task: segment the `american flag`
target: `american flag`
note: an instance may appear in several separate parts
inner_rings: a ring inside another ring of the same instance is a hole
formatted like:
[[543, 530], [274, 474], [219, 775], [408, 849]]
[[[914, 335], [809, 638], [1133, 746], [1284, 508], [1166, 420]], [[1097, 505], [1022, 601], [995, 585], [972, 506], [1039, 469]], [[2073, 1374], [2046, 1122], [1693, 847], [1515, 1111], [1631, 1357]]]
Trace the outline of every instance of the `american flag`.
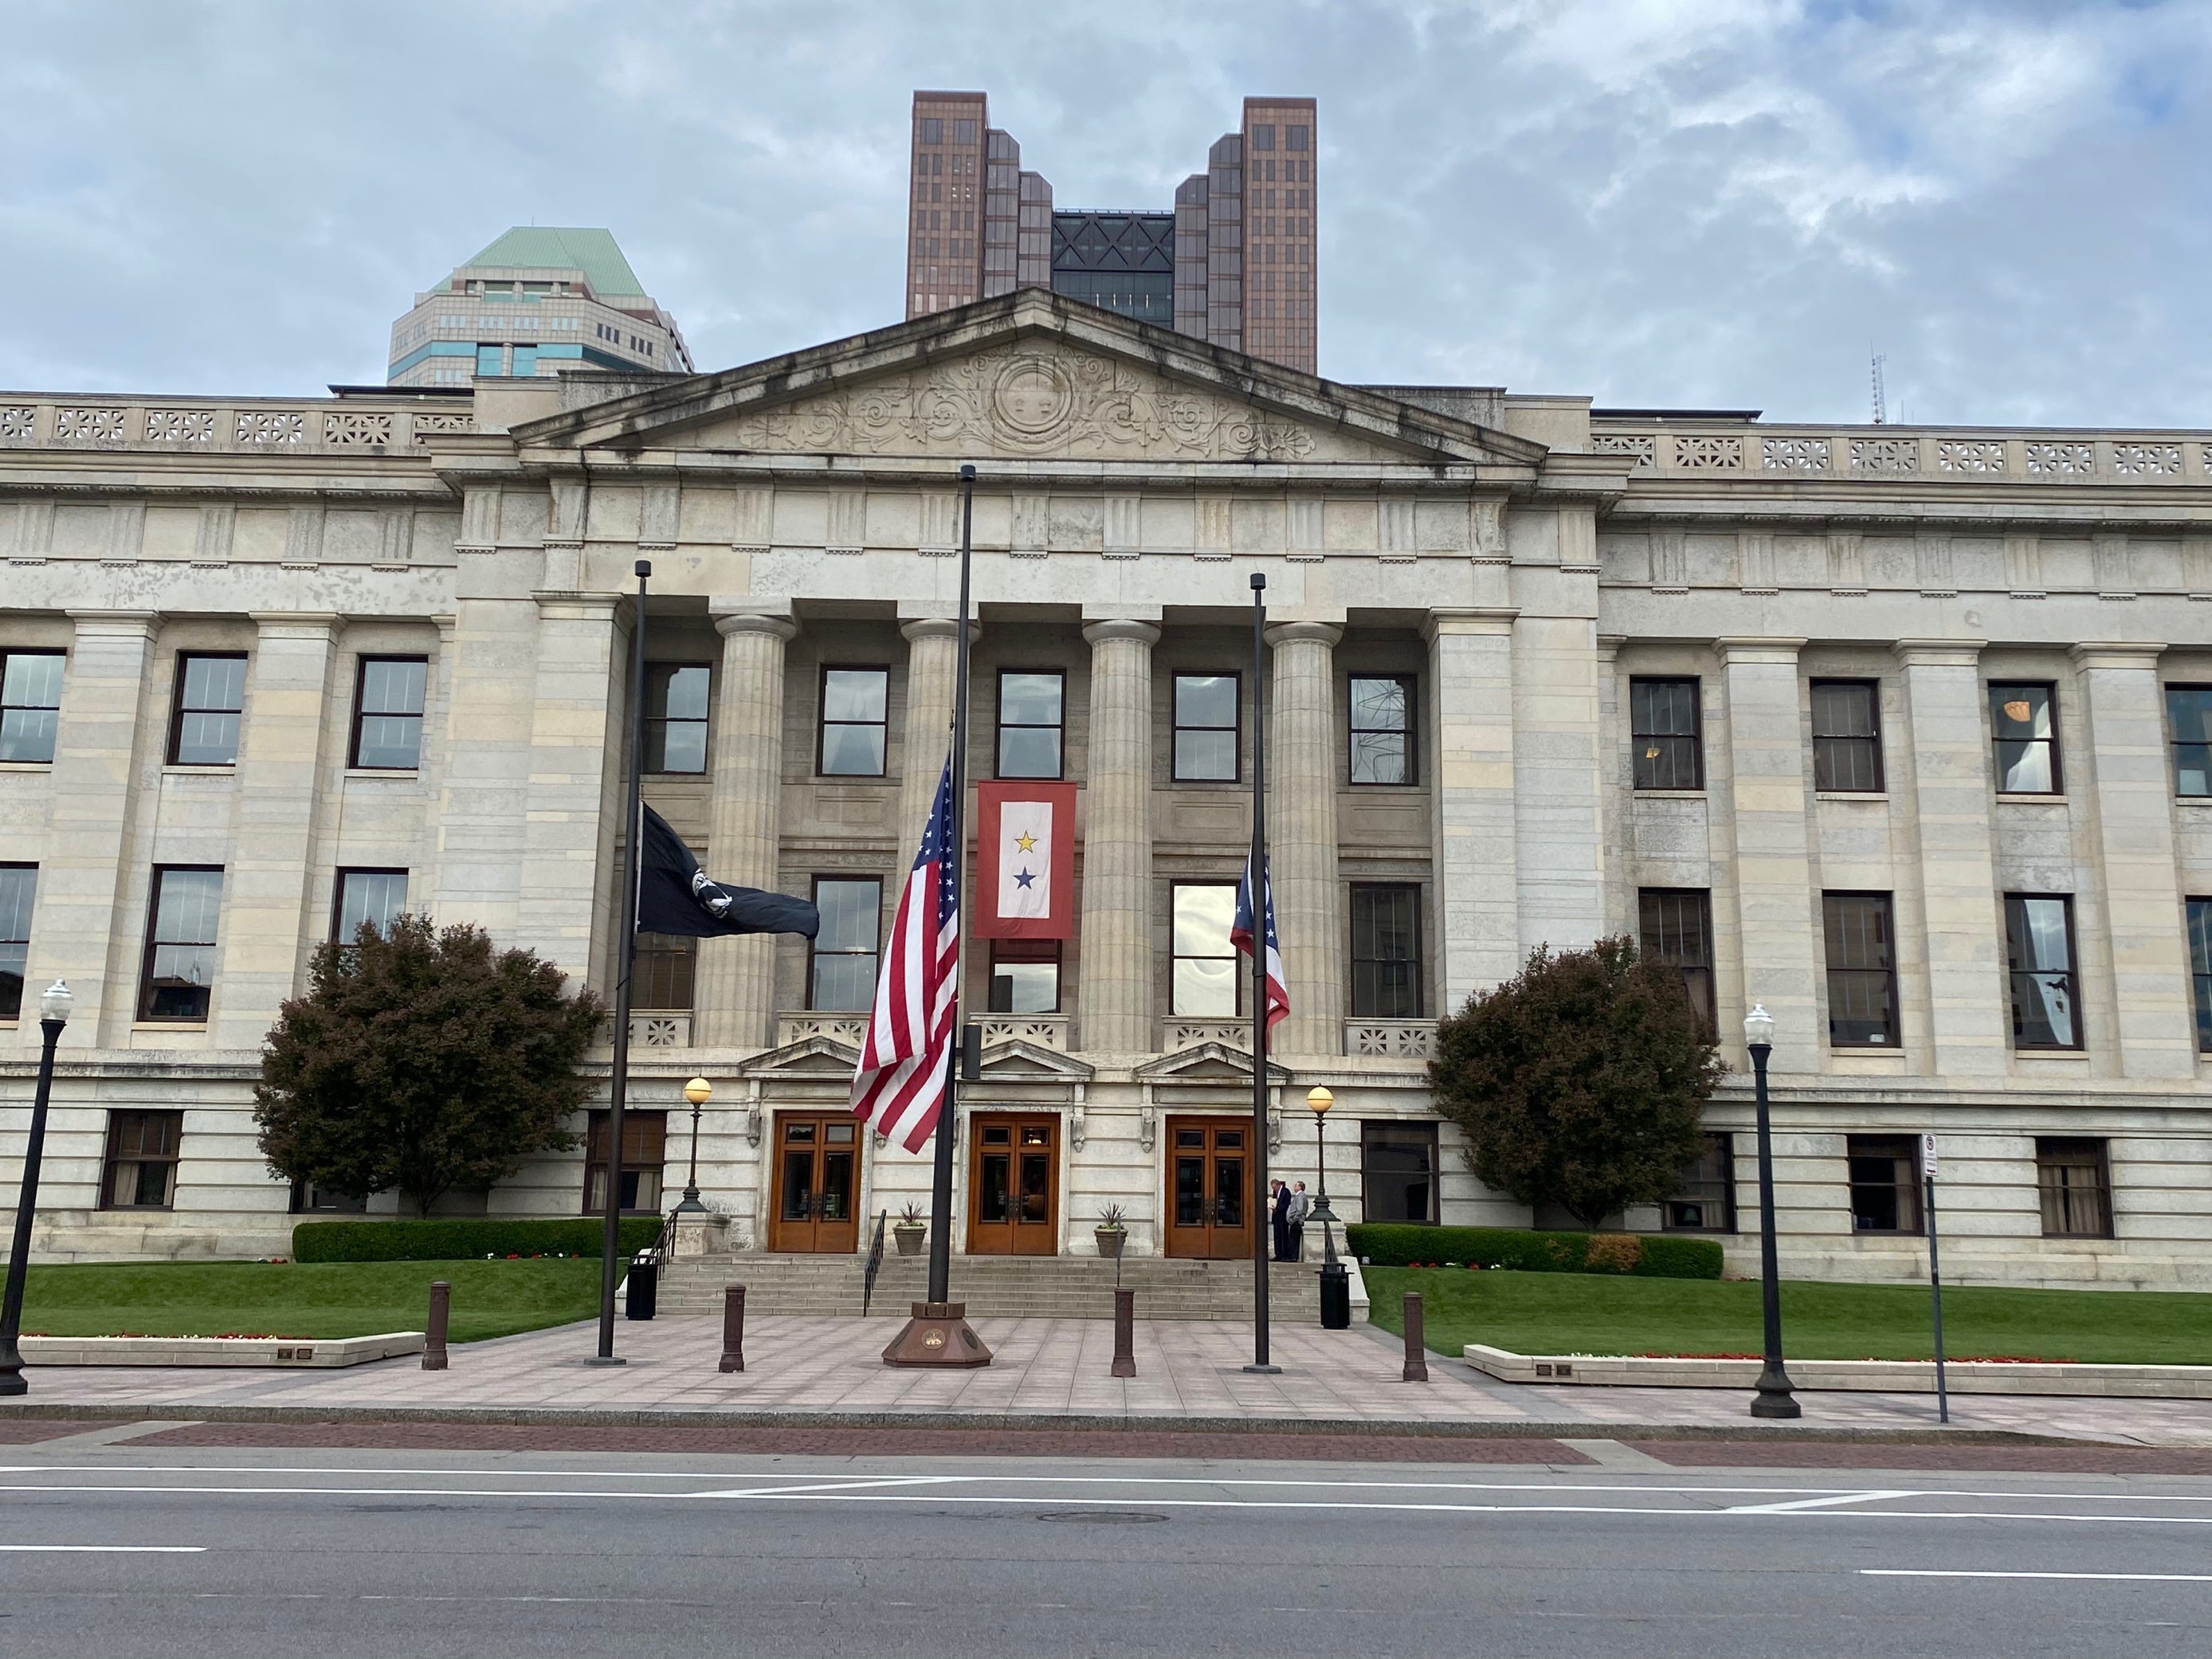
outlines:
[[948, 1055], [954, 1026], [959, 933], [960, 864], [952, 844], [951, 762], [948, 758], [915, 863], [901, 893], [854, 1080], [851, 1109], [878, 1132], [915, 1152], [927, 1141], [937, 1121], [945, 1095]]
[[[1263, 860], [1261, 878], [1265, 924], [1265, 976], [1267, 1028], [1271, 1029], [1289, 1013], [1289, 1003], [1272, 900], [1272, 885]], [[1249, 856], [1239, 884], [1235, 918], [1230, 937], [1234, 948], [1249, 957], [1254, 954], [1255, 935], [1251, 863]]]

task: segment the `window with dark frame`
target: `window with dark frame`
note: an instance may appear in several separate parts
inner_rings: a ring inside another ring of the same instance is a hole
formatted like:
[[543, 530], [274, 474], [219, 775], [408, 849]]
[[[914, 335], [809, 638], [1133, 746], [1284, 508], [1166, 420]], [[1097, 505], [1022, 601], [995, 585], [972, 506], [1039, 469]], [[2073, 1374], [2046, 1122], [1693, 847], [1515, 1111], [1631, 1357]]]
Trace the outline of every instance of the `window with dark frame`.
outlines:
[[641, 1012], [690, 1012], [694, 1008], [696, 939], [641, 931], [638, 935], [635, 963], [633, 972], [633, 1006]]
[[1233, 672], [1175, 675], [1173, 682], [1173, 779], [1176, 781], [1237, 781], [1241, 775], [1241, 675]]
[[181, 1138], [182, 1110], [110, 1110], [99, 1207], [105, 1209], [173, 1209]]
[[992, 941], [990, 960], [991, 975], [988, 1001], [988, 1012], [1003, 1014], [1039, 1014], [1060, 1012], [1061, 988], [1061, 943], [1057, 940], [1000, 939]]
[[204, 1023], [209, 1016], [223, 879], [221, 866], [161, 866], [153, 871], [138, 1014], [141, 1022]]
[[1057, 779], [1062, 775], [1065, 698], [1065, 676], [1060, 671], [1000, 670], [998, 681], [997, 777]]
[[295, 1181], [291, 1187], [289, 1212], [295, 1214], [361, 1214], [366, 1212], [367, 1205], [365, 1198], [344, 1195], [304, 1181]]
[[886, 774], [889, 670], [885, 668], [824, 666], [821, 672], [817, 775], [829, 776], [881, 777]]
[[2203, 1053], [2212, 1053], [2212, 897], [2189, 897], [2185, 902], [2185, 925], [2190, 950], [2197, 1049]]
[[1177, 1017], [1234, 1018], [1243, 1011], [1244, 975], [1238, 971], [1239, 958], [1229, 938], [1235, 917], [1237, 889], [1236, 884], [1176, 883], [1171, 890], [1171, 963], [1170, 1012]]
[[818, 933], [809, 947], [808, 1007], [817, 1012], [866, 1011], [872, 1003], [878, 972], [882, 882], [877, 878], [816, 877], [811, 891], [821, 917]]
[[31, 926], [34, 906], [38, 866], [25, 863], [0, 865], [0, 1020], [17, 1020], [21, 1018]]
[[1646, 957], [1678, 969], [1686, 992], [1708, 1036], [1717, 1032], [1711, 902], [1709, 890], [1645, 888], [1638, 892], [1638, 948]]
[[66, 654], [59, 650], [11, 650], [0, 653], [0, 763], [51, 763], [54, 758]]
[[1637, 790], [1703, 790], [1699, 680], [1693, 678], [1635, 678], [1631, 681], [1632, 733], [1634, 750], [1633, 785]]
[[427, 658], [362, 657], [359, 663], [350, 764], [356, 769], [417, 770], [420, 767], [422, 723], [427, 685]]
[[1854, 680], [1814, 680], [1810, 686], [1815, 789], [1832, 793], [1882, 793], [1884, 783], [1879, 715], [1879, 686], [1877, 682]]
[[1416, 681], [1413, 676], [1352, 676], [1347, 689], [1348, 778], [1352, 785], [1411, 785], [1416, 781], [1415, 729]]
[[1917, 1136], [1848, 1136], [1846, 1146], [1851, 1213], [1855, 1232], [1916, 1235], [1921, 1232], [1920, 1146]]
[[1831, 1046], [1896, 1048], [1899, 1039], [1896, 1003], [1894, 938], [1891, 895], [1885, 893], [1824, 893], [1822, 900]]
[[2173, 754], [2174, 787], [2177, 795], [2187, 798], [2212, 797], [2212, 686], [2169, 685], [2166, 690], [2170, 739]]
[[2070, 897], [2061, 896], [2006, 895], [2004, 903], [2014, 1047], [2017, 1049], [2074, 1049], [2082, 1046], [2075, 976]]
[[1736, 1231], [1732, 1133], [1708, 1131], [1703, 1134], [1704, 1146], [1698, 1158], [1683, 1170], [1676, 1193], [1662, 1205], [1662, 1226], [1667, 1231], [1734, 1234]]
[[237, 760], [247, 661], [244, 653], [179, 653], [167, 754], [169, 764], [220, 767], [234, 766]]
[[1437, 1224], [1440, 1219], [1438, 1192], [1438, 1133], [1435, 1123], [1367, 1120], [1361, 1124], [1362, 1214], [1367, 1222]]
[[337, 873], [331, 915], [331, 939], [343, 945], [354, 945], [362, 924], [373, 925], [380, 935], [387, 935], [393, 920], [406, 911], [409, 872], [404, 869], [341, 868]]
[[2047, 1237], [2112, 1237], [2113, 1234], [2108, 1143], [2103, 1139], [2037, 1137], [2035, 1149], [2042, 1235]]
[[1358, 884], [1350, 887], [1351, 1012], [1354, 1018], [1419, 1019], [1425, 1014], [1421, 972], [1420, 888], [1410, 884]]
[[708, 770], [708, 739], [711, 669], [708, 664], [647, 663], [644, 772], [657, 775], [701, 775]]
[[2057, 794], [2063, 792], [2057, 722], [2055, 687], [2046, 683], [1991, 683], [1988, 689], [1991, 714], [1997, 790], [2002, 793]]
[[[658, 1214], [665, 1164], [666, 1113], [627, 1109], [624, 1115], [618, 1198], [623, 1213]], [[606, 1176], [611, 1113], [606, 1109], [595, 1109], [589, 1112], [583, 1213], [604, 1213], [606, 1202]]]

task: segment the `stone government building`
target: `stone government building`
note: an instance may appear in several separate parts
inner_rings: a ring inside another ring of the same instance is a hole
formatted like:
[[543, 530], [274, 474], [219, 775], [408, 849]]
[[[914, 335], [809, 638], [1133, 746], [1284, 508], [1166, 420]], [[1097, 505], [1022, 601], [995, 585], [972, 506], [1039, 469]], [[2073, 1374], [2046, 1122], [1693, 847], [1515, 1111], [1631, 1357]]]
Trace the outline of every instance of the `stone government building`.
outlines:
[[[1063, 776], [1081, 787], [1077, 938], [970, 953], [966, 1006], [985, 1022], [984, 1081], [963, 1091], [957, 1249], [1085, 1254], [1101, 1207], [1124, 1206], [1137, 1251], [1233, 1256], [1249, 1236], [1249, 1066], [1225, 931], [1249, 827], [1249, 572], [1269, 575], [1271, 842], [1294, 1014], [1279, 1030], [1272, 1166], [1313, 1178], [1309, 1085], [1328, 1085], [1328, 1185], [1345, 1214], [1516, 1224], [1546, 1219], [1478, 1186], [1429, 1109], [1422, 1066], [1437, 1014], [1514, 971], [1529, 950], [1626, 932], [1679, 965], [1737, 1067], [1747, 1002], [1772, 1010], [1784, 1269], [1869, 1279], [1922, 1270], [1912, 1136], [1933, 1128], [1944, 1152], [1946, 1261], [1973, 1280], [2170, 1285], [2212, 1267], [2212, 439], [2191, 433], [1778, 426], [1744, 412], [1592, 410], [1587, 400], [1480, 388], [1340, 386], [1030, 289], [725, 374], [340, 391], [331, 400], [1, 394], [0, 965], [32, 988], [0, 1066], [0, 1185], [13, 1197], [37, 1049], [36, 988], [66, 976], [78, 1000], [61, 1055], [38, 1243], [49, 1256], [282, 1252], [294, 1217], [349, 1203], [274, 1182], [255, 1151], [250, 1090], [260, 1039], [320, 939], [407, 907], [532, 947], [599, 987], [610, 977], [630, 562], [654, 561], [647, 792], [718, 877], [816, 896], [819, 940], [647, 941], [624, 1195], [663, 1208], [691, 1152], [683, 1080], [714, 1081], [697, 1150], [700, 1182], [744, 1249], [848, 1251], [927, 1183], [927, 1161], [858, 1136], [843, 1100], [876, 950], [943, 759], [955, 646], [957, 465], [978, 465], [973, 774]], [[1711, 1152], [1675, 1200], [1623, 1224], [1717, 1231], [1747, 1266], [1756, 1229], [1747, 1084], [1734, 1076], [1710, 1109]], [[538, 1164], [481, 1200], [492, 1213], [575, 1214], [605, 1189], [605, 1139]]]

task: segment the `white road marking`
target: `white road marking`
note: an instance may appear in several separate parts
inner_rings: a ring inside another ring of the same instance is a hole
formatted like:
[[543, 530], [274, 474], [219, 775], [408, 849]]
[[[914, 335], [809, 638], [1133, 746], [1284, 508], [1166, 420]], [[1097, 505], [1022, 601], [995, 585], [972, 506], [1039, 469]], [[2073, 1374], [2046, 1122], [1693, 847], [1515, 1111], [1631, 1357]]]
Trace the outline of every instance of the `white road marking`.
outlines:
[[1769, 1504], [1731, 1506], [1729, 1512], [1734, 1514], [1781, 1514], [1847, 1504], [1926, 1496], [1920, 1492], [1900, 1490], [1875, 1490]]
[[2212, 1575], [2073, 1572], [2063, 1571], [1860, 1569], [1860, 1576], [1943, 1578], [2057, 1580], [2071, 1581], [2186, 1583], [2212, 1583]]
[[170, 1546], [132, 1546], [43, 1544], [0, 1544], [0, 1553], [206, 1553], [206, 1547]]

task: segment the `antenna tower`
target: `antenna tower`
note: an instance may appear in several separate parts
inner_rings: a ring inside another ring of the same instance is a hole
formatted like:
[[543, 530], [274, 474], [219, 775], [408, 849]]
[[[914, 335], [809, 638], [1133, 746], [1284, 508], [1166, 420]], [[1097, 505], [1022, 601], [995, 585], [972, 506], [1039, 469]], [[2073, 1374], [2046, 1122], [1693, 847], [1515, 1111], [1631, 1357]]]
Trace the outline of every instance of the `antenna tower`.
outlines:
[[1884, 373], [1887, 354], [1874, 354], [1871, 358], [1870, 374], [1871, 386], [1872, 420], [1875, 425], [1887, 424]]

